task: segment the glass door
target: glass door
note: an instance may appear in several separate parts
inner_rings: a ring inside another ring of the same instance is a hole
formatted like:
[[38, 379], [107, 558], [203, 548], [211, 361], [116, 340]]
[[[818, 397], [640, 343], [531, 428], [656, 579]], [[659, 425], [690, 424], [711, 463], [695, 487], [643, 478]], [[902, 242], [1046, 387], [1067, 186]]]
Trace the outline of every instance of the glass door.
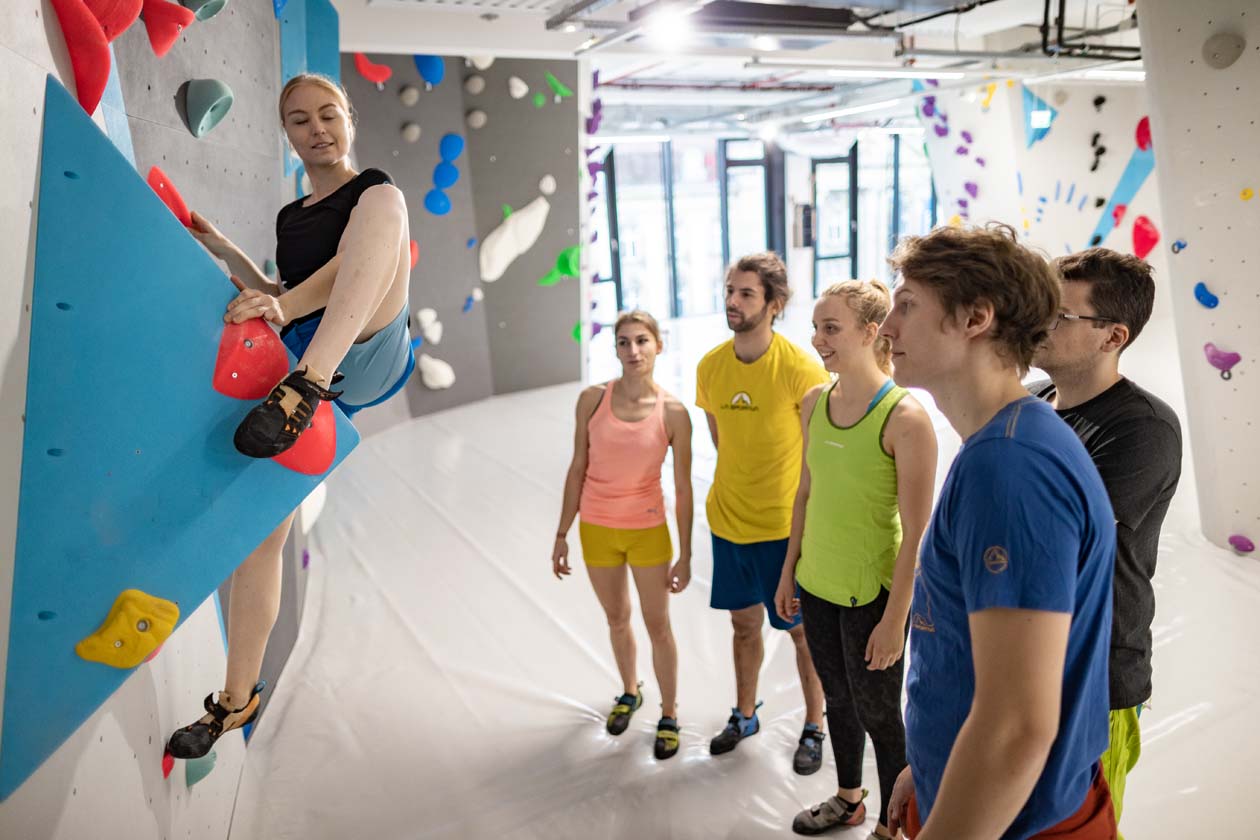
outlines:
[[816, 159], [812, 162], [812, 176], [814, 193], [815, 225], [813, 291], [815, 298], [821, 290], [836, 282], [852, 279], [854, 266], [857, 260], [857, 143], [853, 144], [846, 156], [834, 158]]

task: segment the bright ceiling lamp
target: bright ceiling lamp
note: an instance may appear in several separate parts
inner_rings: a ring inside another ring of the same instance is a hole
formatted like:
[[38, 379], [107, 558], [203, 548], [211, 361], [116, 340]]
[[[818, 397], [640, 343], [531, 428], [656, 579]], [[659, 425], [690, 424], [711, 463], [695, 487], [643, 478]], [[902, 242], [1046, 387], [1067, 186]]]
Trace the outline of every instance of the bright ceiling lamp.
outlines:
[[840, 117], [882, 110], [902, 103], [904, 98], [899, 98], [838, 108], [803, 116], [800, 121], [807, 124], [826, 121]]
[[780, 49], [780, 43], [778, 39], [772, 36], [766, 35], [759, 35], [754, 38], [752, 43], [755, 49], [768, 52]]
[[694, 28], [689, 18], [700, 8], [694, 5], [664, 4], [651, 12], [644, 30], [646, 38], [656, 49], [673, 50], [685, 45], [691, 40]]

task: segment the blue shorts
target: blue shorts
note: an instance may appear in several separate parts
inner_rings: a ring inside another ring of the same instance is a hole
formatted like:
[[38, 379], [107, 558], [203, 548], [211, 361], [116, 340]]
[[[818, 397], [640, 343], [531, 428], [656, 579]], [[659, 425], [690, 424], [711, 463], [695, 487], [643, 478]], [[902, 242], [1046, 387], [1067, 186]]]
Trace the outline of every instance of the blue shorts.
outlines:
[[[352, 344], [337, 370], [345, 377], [332, 389], [342, 391], [342, 396], [335, 402], [348, 416], [361, 409], [384, 401], [401, 389], [414, 369], [415, 362], [407, 326], [408, 308], [405, 304], [392, 322], [365, 342]], [[319, 326], [321, 320], [317, 318], [296, 325], [281, 336], [285, 344], [298, 358], [302, 356]]]
[[799, 625], [801, 620], [799, 613], [791, 622], [784, 622], [776, 612], [774, 600], [781, 576], [789, 539], [740, 544], [732, 542], [712, 534], [713, 570], [710, 607], [729, 611], [743, 609], [760, 603], [766, 607], [771, 625], [776, 629], [787, 630]]

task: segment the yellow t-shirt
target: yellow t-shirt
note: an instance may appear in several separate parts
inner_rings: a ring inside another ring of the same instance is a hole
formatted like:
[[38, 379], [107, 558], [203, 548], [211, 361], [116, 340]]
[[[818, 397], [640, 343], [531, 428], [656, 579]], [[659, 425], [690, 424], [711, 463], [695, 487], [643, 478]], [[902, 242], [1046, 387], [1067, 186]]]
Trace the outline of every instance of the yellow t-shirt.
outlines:
[[817, 360], [776, 332], [768, 351], [750, 365], [736, 358], [732, 339], [705, 354], [697, 369], [697, 405], [716, 418], [718, 433], [718, 460], [706, 507], [710, 532], [733, 543], [748, 543], [784, 539], [790, 536], [792, 509], [801, 469], [802, 437], [799, 411], [803, 395], [811, 388], [831, 379]]

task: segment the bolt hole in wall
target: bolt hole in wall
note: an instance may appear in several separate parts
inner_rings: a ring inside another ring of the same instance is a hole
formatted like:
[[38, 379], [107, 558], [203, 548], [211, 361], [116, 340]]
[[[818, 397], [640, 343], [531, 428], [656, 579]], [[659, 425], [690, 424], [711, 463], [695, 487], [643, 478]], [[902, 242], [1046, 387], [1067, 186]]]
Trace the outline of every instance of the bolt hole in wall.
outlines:
[[[829, 284], [854, 277], [892, 279], [885, 260], [899, 236], [927, 232], [937, 221], [935, 196], [921, 131], [910, 129], [898, 134], [870, 132], [837, 135], [816, 146], [783, 152], [762, 140], [695, 136], [602, 138], [605, 155], [593, 189], [593, 258], [592, 321], [602, 329], [589, 346], [595, 374], [612, 355], [610, 328], [619, 311], [642, 307], [662, 320], [721, 315], [724, 267], [742, 255], [767, 248], [787, 252], [792, 284], [799, 297], [811, 297]], [[801, 206], [811, 210], [809, 230], [801, 230]], [[774, 196], [785, 196], [784, 207], [771, 206]]]

